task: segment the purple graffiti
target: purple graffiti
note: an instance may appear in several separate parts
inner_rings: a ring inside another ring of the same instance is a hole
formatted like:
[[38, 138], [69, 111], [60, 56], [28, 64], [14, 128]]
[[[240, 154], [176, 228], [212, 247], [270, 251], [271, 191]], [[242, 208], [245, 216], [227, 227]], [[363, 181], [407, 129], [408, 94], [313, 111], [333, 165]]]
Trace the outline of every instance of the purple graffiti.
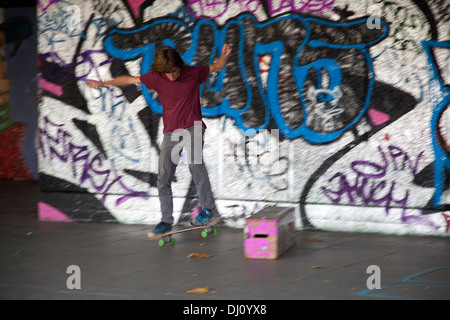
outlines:
[[270, 15], [272, 16], [281, 12], [282, 11], [286, 10], [297, 13], [302, 12], [312, 13], [323, 12], [326, 10], [331, 10], [331, 6], [334, 4], [335, 0], [303, 0], [299, 1], [291, 0], [267, 0]]
[[72, 136], [68, 131], [64, 130], [64, 124], [57, 124], [53, 122], [45, 115], [42, 126], [39, 129], [39, 150], [43, 159], [53, 160], [55, 159], [63, 163], [71, 163], [73, 177], [78, 185], [90, 186], [98, 193], [103, 195], [101, 201], [104, 205], [106, 197], [113, 187], [120, 187], [124, 192], [119, 194], [125, 194], [116, 200], [117, 207], [128, 199], [138, 197], [147, 199], [148, 195], [144, 192], [136, 191], [127, 187], [122, 180], [122, 176], [115, 170], [114, 165], [112, 161], [107, 161], [102, 153], [94, 153], [89, 150], [88, 146], [81, 146], [77, 145], [72, 142]]
[[336, 204], [340, 204], [347, 198], [350, 204], [356, 204], [358, 200], [362, 201], [365, 205], [383, 205], [386, 209], [386, 214], [389, 214], [389, 209], [395, 206], [404, 207], [402, 218], [405, 223], [409, 218], [405, 216], [405, 211], [408, 204], [409, 190], [406, 190], [401, 196], [396, 188], [397, 184], [395, 180], [390, 182], [386, 179], [388, 169], [399, 171], [409, 170], [413, 176], [417, 173], [420, 160], [423, 156], [425, 152], [421, 152], [414, 161], [411, 158], [404, 150], [396, 146], [391, 145], [385, 151], [379, 146], [378, 148], [382, 161], [381, 163], [360, 160], [351, 162], [349, 174], [338, 172], [329, 179], [330, 186], [323, 187], [321, 188], [328, 199]]
[[[37, 0], [37, 5], [43, 13], [44, 12], [50, 7], [50, 6], [54, 4], [63, 1], [61, 0]], [[84, 0], [85, 2], [88, 0]]]
[[40, 8], [42, 12], [45, 12], [52, 4], [62, 1], [60, 0], [51, 0], [47, 1], [41, 0], [37, 0], [37, 4], [39, 8]]
[[323, 13], [327, 10], [333, 12], [332, 7], [336, 0], [302, 0], [298, 1], [294, 0], [189, 0], [186, 9], [190, 15], [198, 19], [205, 19], [212, 20], [222, 17], [233, 3], [238, 4], [240, 12], [244, 12], [255, 13], [262, 5], [261, 1], [266, 1], [268, 13], [271, 17], [286, 11], [296, 13], [304, 12], [309, 13]]
[[361, 160], [351, 162], [350, 167], [350, 172], [347, 174], [339, 172], [329, 179], [329, 184], [334, 183], [334, 185], [321, 188], [327, 198], [335, 204], [341, 204], [346, 196], [350, 204], [355, 204], [358, 200], [363, 202], [366, 205], [375, 205], [384, 206], [387, 216], [391, 208], [396, 207], [402, 208], [401, 222], [410, 224], [419, 223], [435, 230], [440, 229], [433, 221], [426, 216], [407, 215], [408, 201], [410, 193], [408, 189], [400, 196], [398, 190], [396, 181], [387, 181], [387, 171], [409, 171], [413, 177], [418, 171], [420, 161], [424, 155], [424, 151], [420, 152], [415, 161], [400, 147], [389, 145], [386, 152], [379, 145], [378, 150], [382, 159], [382, 163], [377, 163]]
[[[390, 186], [386, 180], [378, 181], [377, 180], [385, 176], [385, 170], [375, 174], [363, 171], [375, 168], [379, 169], [380, 167], [370, 162], [360, 161], [356, 164], [356, 160], [352, 165], [353, 172], [357, 174], [357, 175], [352, 184], [348, 179], [346, 174], [339, 172], [329, 179], [329, 183], [337, 181], [338, 185], [337, 191], [327, 187], [322, 187], [324, 194], [334, 203], [339, 204], [343, 201], [343, 197], [345, 194], [351, 204], [355, 204], [357, 198], [361, 199], [365, 205], [373, 204], [386, 206], [386, 213], [388, 214], [391, 207], [395, 205], [406, 207], [409, 194], [408, 190], [402, 199], [394, 199], [394, 193], [396, 182], [391, 182]], [[387, 189], [387, 192], [381, 196], [380, 194]], [[357, 164], [357, 169], [354, 168]]]
[[[69, 79], [74, 79], [83, 81], [87, 79], [88, 75], [96, 79], [101, 79], [100, 72], [98, 68], [107, 65], [111, 64], [113, 60], [110, 58], [103, 58], [104, 50], [85, 50], [77, 54], [77, 59], [74, 59], [75, 62], [67, 63], [56, 53], [52, 52], [41, 54], [39, 58], [48, 63], [43, 65], [41, 69], [42, 72], [55, 83], [65, 82]], [[76, 75], [61, 72], [59, 73], [56, 72], [50, 67], [55, 65], [62, 68], [69, 68], [73, 69], [77, 68], [83, 72], [82, 74], [75, 76]], [[94, 60], [93, 56], [98, 54], [104, 59], [100, 61]], [[52, 63], [50, 66], [49, 63]]]

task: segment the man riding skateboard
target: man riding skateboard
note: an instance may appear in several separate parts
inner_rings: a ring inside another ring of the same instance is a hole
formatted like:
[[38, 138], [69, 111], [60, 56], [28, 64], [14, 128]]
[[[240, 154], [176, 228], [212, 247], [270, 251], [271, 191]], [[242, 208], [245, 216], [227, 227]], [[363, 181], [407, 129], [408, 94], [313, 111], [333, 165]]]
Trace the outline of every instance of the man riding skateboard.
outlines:
[[[154, 90], [158, 93], [163, 109], [162, 115], [164, 127], [163, 132], [164, 136], [159, 159], [158, 176], [158, 183], [157, 183], [162, 215], [161, 222], [150, 232], [156, 235], [166, 233], [172, 229], [173, 221], [173, 201], [171, 183], [174, 177], [181, 150], [180, 146], [185, 147], [187, 151], [189, 168], [196, 186], [199, 197], [199, 204], [202, 209], [196, 217], [191, 219], [191, 225], [196, 226], [207, 225], [212, 216], [215, 204], [207, 171], [203, 161], [203, 145], [206, 126], [202, 120], [200, 100], [200, 84], [206, 81], [209, 73], [218, 72], [224, 69], [232, 48], [226, 43], [222, 49], [222, 54], [214, 63], [208, 66], [187, 66], [177, 51], [170, 47], [166, 47], [157, 53], [153, 62], [152, 71], [139, 76], [120, 76], [107, 81], [86, 80], [86, 82], [90, 88], [97, 88], [110, 85], [117, 86], [123, 86], [142, 83], [150, 90]], [[179, 137], [183, 137], [182, 142]]]

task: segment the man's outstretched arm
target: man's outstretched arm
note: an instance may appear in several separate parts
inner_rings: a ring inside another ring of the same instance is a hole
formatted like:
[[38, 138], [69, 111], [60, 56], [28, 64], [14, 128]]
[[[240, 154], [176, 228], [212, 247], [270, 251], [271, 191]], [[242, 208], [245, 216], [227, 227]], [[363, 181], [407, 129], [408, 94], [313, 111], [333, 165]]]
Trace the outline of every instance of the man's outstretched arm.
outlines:
[[90, 80], [86, 80], [86, 84], [91, 88], [97, 88], [110, 85], [115, 86], [124, 86], [141, 83], [140, 78], [140, 76], [135, 76], [137, 77], [124, 75], [125, 76], [119, 76], [110, 80], [104, 81]]
[[210, 68], [210, 73], [214, 72], [218, 72], [224, 69], [226, 65], [228, 58], [231, 53], [231, 48], [228, 44], [224, 44], [223, 48], [222, 49], [222, 53], [220, 57], [211, 65], [209, 66]]

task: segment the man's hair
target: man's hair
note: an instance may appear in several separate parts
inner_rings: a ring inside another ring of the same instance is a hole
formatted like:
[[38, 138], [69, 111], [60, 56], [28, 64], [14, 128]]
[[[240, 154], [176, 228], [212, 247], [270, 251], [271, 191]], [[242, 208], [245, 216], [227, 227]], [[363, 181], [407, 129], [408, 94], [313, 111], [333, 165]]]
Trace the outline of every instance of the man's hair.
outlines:
[[156, 54], [156, 56], [153, 62], [152, 70], [156, 72], [167, 73], [172, 73], [176, 69], [181, 69], [185, 64], [180, 55], [176, 50], [171, 47], [166, 46]]

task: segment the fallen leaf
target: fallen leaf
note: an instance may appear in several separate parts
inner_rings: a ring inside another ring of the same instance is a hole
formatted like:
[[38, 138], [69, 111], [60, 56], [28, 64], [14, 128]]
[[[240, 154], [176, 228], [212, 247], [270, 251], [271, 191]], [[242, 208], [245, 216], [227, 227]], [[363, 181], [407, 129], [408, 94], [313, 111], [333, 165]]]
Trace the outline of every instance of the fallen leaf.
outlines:
[[203, 287], [205, 288], [195, 288], [190, 290], [185, 293], [187, 293], [202, 294], [207, 293], [211, 291], [211, 289], [207, 287]]
[[323, 269], [328, 267], [323, 265], [318, 265], [316, 266], [311, 266], [312, 269]]
[[209, 254], [199, 253], [192, 253], [188, 255], [187, 258], [190, 258], [191, 257], [200, 259], [205, 258], [209, 258], [213, 256], [214, 255]]

